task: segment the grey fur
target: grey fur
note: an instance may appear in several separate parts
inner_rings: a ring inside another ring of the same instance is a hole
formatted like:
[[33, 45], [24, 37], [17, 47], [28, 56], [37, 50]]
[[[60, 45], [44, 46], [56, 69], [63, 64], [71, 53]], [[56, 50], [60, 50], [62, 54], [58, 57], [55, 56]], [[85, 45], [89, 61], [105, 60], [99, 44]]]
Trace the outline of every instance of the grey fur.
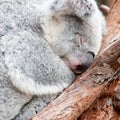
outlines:
[[[105, 31], [105, 22], [104, 18], [98, 9], [96, 4], [94, 0], [30, 0], [1, 0], [0, 3], [0, 120], [27, 120], [38, 111], [48, 104], [49, 101], [55, 98], [55, 95], [71, 84], [75, 78], [75, 74], [69, 69], [61, 58], [63, 58], [67, 55], [72, 54], [75, 52], [79, 52], [80, 54], [84, 54], [89, 51], [93, 52], [96, 56], [100, 47], [101, 43], [102, 36]], [[78, 48], [78, 38], [81, 34], [84, 39], [83, 44]]]

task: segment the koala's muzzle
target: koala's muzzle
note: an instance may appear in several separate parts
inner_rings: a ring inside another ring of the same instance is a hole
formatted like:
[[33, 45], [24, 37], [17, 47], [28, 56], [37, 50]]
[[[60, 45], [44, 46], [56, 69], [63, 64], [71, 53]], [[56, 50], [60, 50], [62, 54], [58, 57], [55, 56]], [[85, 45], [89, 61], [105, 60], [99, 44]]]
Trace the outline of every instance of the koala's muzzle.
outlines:
[[77, 63], [76, 66], [75, 65], [73, 70], [76, 74], [80, 74], [86, 70], [91, 64], [94, 58], [94, 54], [91, 52], [87, 52], [86, 54], [79, 59], [80, 60], [78, 65]]
[[91, 64], [94, 58], [94, 53], [89, 51], [83, 55], [79, 54], [76, 54], [75, 56], [75, 53], [72, 57], [72, 55], [68, 55], [64, 60], [64, 61], [69, 68], [76, 74], [80, 74], [86, 70]]

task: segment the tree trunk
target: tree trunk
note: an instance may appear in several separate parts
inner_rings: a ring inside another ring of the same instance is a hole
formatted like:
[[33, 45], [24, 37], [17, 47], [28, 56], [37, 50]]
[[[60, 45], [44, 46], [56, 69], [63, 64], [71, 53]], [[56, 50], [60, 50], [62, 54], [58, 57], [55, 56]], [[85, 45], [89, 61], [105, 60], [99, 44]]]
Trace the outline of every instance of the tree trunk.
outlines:
[[[83, 119], [84, 116], [89, 114], [93, 112], [91, 109], [93, 108], [92, 106], [96, 105], [94, 108], [96, 108], [97, 101], [94, 101], [99, 99], [98, 105], [106, 105], [106, 101], [112, 96], [108, 97], [103, 97], [106, 92], [107, 94], [108, 89], [108, 85], [116, 84], [113, 86], [117, 85], [118, 78], [120, 75], [120, 9], [119, 11], [120, 5], [120, 0], [115, 0], [114, 4], [107, 18], [108, 28], [108, 32], [105, 38], [104, 38], [100, 52], [91, 66], [87, 71], [77, 78], [75, 82], [62, 93], [53, 101], [45, 108], [32, 118], [31, 120], [76, 120], [84, 111], [88, 109], [89, 113], [85, 113], [78, 119], [87, 120], [89, 119]], [[106, 112], [104, 111], [99, 112], [99, 114], [98, 115], [98, 110], [96, 109], [95, 114], [100, 116], [102, 116], [98, 118], [92, 120], [98, 120], [100, 119], [105, 116]], [[117, 114], [114, 110], [112, 105], [109, 109], [108, 107], [110, 113], [112, 113], [112, 116], [116, 116]], [[113, 80], [117, 79], [115, 84]], [[106, 118], [111, 115], [111, 114], [106, 114], [108, 115]], [[104, 119], [102, 120], [106, 120], [108, 119]], [[89, 111], [91, 110], [92, 112]], [[117, 116], [116, 119], [117, 120]]]

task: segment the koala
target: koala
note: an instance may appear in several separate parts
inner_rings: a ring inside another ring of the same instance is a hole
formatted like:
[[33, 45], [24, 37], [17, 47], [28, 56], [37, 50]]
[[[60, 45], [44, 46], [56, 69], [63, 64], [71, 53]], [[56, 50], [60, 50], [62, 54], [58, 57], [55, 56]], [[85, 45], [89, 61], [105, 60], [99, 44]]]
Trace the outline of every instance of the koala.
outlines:
[[96, 0], [2, 0], [0, 3], [0, 107], [0, 120], [28, 120], [31, 116], [35, 114], [50, 102], [50, 100], [54, 99], [56, 95], [62, 91], [72, 83], [76, 77], [77, 74], [80, 74], [86, 70], [90, 65], [97, 54], [101, 45], [102, 38], [105, 33], [105, 20], [102, 14], [99, 10], [95, 1]]

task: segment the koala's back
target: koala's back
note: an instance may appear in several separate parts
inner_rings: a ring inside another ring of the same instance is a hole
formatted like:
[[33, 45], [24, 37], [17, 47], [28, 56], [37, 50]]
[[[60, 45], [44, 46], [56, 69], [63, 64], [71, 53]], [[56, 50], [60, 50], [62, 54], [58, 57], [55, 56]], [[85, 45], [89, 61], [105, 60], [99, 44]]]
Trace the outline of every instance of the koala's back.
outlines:
[[3, 0], [1, 1], [0, 2], [0, 29], [1, 27], [0, 32], [0, 37], [1, 37], [12, 31], [19, 31], [21, 29], [28, 29], [28, 26], [30, 29], [30, 19], [34, 18], [35, 20], [34, 15], [35, 9], [31, 7], [30, 3], [29, 5], [30, 2], [26, 0]]

